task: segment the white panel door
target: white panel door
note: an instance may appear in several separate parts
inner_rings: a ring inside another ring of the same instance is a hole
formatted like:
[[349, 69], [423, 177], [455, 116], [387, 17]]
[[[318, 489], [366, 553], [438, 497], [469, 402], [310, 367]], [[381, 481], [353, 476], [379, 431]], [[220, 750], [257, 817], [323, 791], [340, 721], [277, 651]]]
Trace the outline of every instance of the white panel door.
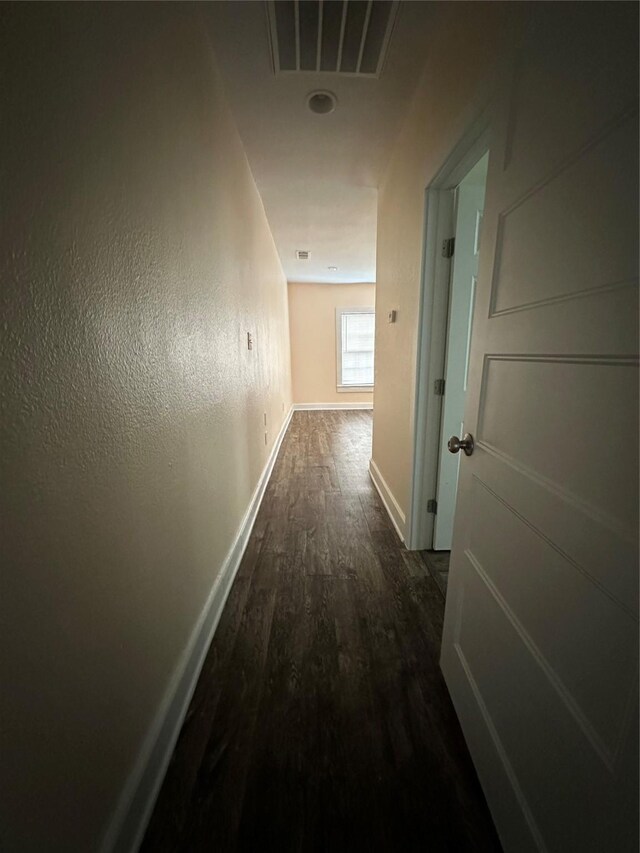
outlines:
[[436, 498], [437, 502], [437, 512], [435, 517], [433, 549], [438, 550], [451, 550], [460, 457], [447, 452], [446, 439], [455, 434], [460, 435], [464, 433], [463, 419], [468, 375], [469, 349], [475, 293], [479, 252], [479, 233], [484, 203], [484, 181], [480, 185], [463, 181], [457, 189], [456, 202], [455, 250], [452, 264], [445, 366], [445, 390], [443, 402], [441, 434], [442, 439], [439, 457]]
[[506, 853], [542, 850], [552, 853], [638, 853], [638, 205], [637, 6], [625, 3], [527, 3], [529, 19], [491, 147], [464, 427], [477, 439], [474, 455], [461, 458], [441, 665]]

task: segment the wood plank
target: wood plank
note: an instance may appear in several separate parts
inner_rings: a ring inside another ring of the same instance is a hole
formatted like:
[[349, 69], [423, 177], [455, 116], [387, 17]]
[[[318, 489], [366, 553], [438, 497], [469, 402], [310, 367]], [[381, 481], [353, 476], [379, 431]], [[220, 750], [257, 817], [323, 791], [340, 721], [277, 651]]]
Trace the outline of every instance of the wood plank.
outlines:
[[369, 850], [500, 851], [500, 847], [438, 665], [444, 599], [420, 554], [404, 550], [370, 481], [371, 412], [295, 412], [275, 467], [252, 536], [204, 667], [142, 848], [144, 852], [277, 849], [283, 851]]

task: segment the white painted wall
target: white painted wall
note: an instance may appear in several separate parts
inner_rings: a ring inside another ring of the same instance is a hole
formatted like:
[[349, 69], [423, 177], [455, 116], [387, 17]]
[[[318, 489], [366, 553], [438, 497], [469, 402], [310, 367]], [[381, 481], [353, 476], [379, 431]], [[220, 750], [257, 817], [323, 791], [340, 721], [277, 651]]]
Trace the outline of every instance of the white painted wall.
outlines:
[[[2, 480], [1, 656], [0, 845], [4, 851], [85, 853], [98, 848], [169, 694], [291, 403], [286, 283], [259, 196], [226, 102], [207, 38], [192, 4], [13, 4], [4, 8], [1, 38], [3, 131], [0, 138], [3, 195], [0, 252], [2, 314], [8, 324], [1, 338]], [[254, 333], [255, 349], [247, 351], [246, 331]]]

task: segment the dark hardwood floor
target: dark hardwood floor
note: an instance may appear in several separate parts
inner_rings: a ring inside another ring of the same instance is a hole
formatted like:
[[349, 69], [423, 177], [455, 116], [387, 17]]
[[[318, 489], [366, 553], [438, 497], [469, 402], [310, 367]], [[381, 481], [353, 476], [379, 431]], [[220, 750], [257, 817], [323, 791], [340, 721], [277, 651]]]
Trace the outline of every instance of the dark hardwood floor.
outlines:
[[420, 555], [402, 547], [368, 476], [371, 447], [371, 412], [295, 412], [278, 458], [246, 552], [213, 641], [142, 846], [144, 853], [216, 851], [500, 851], [500, 846], [438, 665], [444, 600]]
[[450, 551], [439, 551], [425, 550], [420, 553], [431, 575], [441, 592], [444, 598], [446, 598], [449, 571], [450, 557]]

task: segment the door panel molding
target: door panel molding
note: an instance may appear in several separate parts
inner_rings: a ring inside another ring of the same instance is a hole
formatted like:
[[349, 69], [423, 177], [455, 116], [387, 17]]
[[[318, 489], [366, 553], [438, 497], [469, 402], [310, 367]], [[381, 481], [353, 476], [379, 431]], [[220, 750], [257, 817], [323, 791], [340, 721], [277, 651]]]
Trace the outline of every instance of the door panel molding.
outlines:
[[[633, 98], [617, 113], [609, 119], [600, 124], [595, 131], [576, 145], [572, 149], [564, 158], [554, 165], [540, 178], [533, 182], [524, 190], [518, 194], [515, 200], [502, 209], [501, 214], [507, 214], [527, 200], [530, 196], [534, 195], [575, 163], [591, 149], [601, 143], [612, 133], [627, 122], [638, 117], [640, 110], [637, 99]], [[504, 172], [509, 171], [505, 166]]]
[[[473, 569], [491, 594], [504, 616], [510, 623], [521, 641], [544, 675], [547, 680], [579, 727], [588, 743], [612, 775], [615, 771], [615, 753], [604, 743], [572, 694], [536, 644], [521, 622], [517, 617], [479, 562], [471, 551], [467, 548], [465, 555]], [[461, 648], [459, 638], [456, 647]]]
[[[596, 517], [590, 517], [587, 524], [577, 518], [576, 508], [554, 492], [546, 482], [535, 476], [535, 472], [525, 472], [485, 443], [477, 443], [474, 455], [492, 457], [495, 461], [479, 461], [474, 474], [490, 489], [501, 496], [570, 562], [584, 573], [627, 613], [638, 620], [638, 578], [629, 577], [631, 566], [637, 574], [637, 546], [612, 532], [611, 528]], [[574, 539], [576, 528], [584, 532], [584, 540], [576, 543]], [[527, 495], [521, 496], [523, 476], [528, 478]], [[599, 544], [604, 536], [607, 541], [606, 549]]]
[[519, 807], [536, 849], [542, 853], [547, 853], [548, 849], [545, 844], [541, 833], [520, 784], [516, 773], [509, 759], [479, 688], [471, 670], [469, 663], [460, 644], [456, 643], [454, 647], [460, 665], [466, 678], [493, 744], [495, 750]]
[[[455, 665], [460, 664], [467, 686], [473, 697], [474, 709], [480, 713], [485, 732], [488, 736], [535, 845], [537, 850], [574, 849], [567, 845], [572, 830], [561, 814], [543, 813], [541, 822], [536, 817], [533, 803], [540, 792], [535, 790], [536, 771], [527, 766], [528, 743], [512, 731], [506, 742], [500, 734], [501, 722], [513, 703], [515, 712], [530, 718], [543, 717], [542, 727], [536, 734], [538, 771], [545, 763], [545, 742], [554, 739], [561, 752], [578, 751], [582, 773], [576, 777], [569, 799], [579, 802], [588, 790], [594, 791], [600, 773], [604, 772], [610, 781], [609, 789], [598, 792], [616, 810], [618, 786], [625, 784], [625, 755], [620, 747], [634, 718], [635, 700], [634, 685], [630, 686], [621, 732], [613, 752], [603, 743], [571, 693], [562, 682], [470, 550], [466, 548], [463, 557], [465, 569], [461, 577], [460, 590], [471, 593], [464, 596], [465, 605], [472, 601], [473, 611], [461, 605], [455, 634], [449, 638], [448, 651], [443, 655], [442, 666], [448, 681]], [[508, 647], [508, 670], [523, 674], [523, 684], [514, 681], [510, 695], [486, 695], [480, 685], [487, 682], [483, 673], [476, 674], [474, 660], [480, 661], [477, 643], [469, 640], [477, 636], [473, 623], [478, 621], [478, 608], [483, 616], [493, 610], [492, 623], [494, 627], [487, 637], [487, 647], [490, 653], [499, 645]], [[568, 788], [573, 777], [571, 767], [560, 759], [557, 766], [549, 767], [559, 791]], [[559, 822], [563, 826], [561, 846], [548, 847], [549, 826]], [[518, 823], [510, 815], [511, 826], [505, 849], [522, 850], [521, 843], [514, 843]], [[533, 706], [525, 686], [533, 677], [531, 667], [535, 668], [538, 685]], [[474, 756], [472, 722], [464, 718], [464, 711], [460, 720]], [[606, 830], [601, 830], [592, 850], [601, 850]], [[556, 792], [552, 786], [543, 793], [548, 802], [553, 800]], [[454, 699], [457, 708], [463, 698], [458, 691]], [[487, 785], [482, 772], [486, 765], [478, 768], [482, 784]], [[494, 814], [500, 809], [492, 802]], [[528, 730], [524, 719], [522, 733]], [[526, 674], [520, 667], [529, 668]]]
[[[541, 389], [535, 396], [543, 401], [547, 396], [544, 375], [527, 374], [523, 376], [495, 375], [492, 382], [492, 366], [497, 364], [590, 367], [606, 367], [606, 373], [592, 377], [592, 384], [597, 377], [603, 386], [608, 385], [612, 398], [618, 392], [627, 392], [631, 400], [638, 385], [638, 359], [630, 357], [525, 354], [521, 355], [486, 353], [484, 359], [479, 397], [476, 433], [476, 445], [491, 451], [524, 476], [545, 487], [563, 501], [635, 546], [637, 542], [637, 497], [631, 496], [629, 501], [623, 501], [628, 519], [624, 524], [622, 510], [615, 504], [605, 503], [604, 495], [600, 495], [601, 504], [594, 503], [595, 495], [590, 496], [569, 485], [561, 466], [556, 472], [558, 479], [551, 476], [542, 469], [536, 470], [526, 461], [525, 454], [518, 458], [508, 448], [499, 446], [487, 433], [487, 408], [493, 412], [509, 393], [501, 387], [508, 381], [513, 385], [526, 380], [532, 385], [536, 380]], [[558, 451], [564, 465], [564, 457], [571, 461], [571, 454], [575, 457], [568, 467], [576, 469], [585, 461], [576, 450], [581, 419], [577, 413], [567, 413], [555, 406], [555, 417], [563, 419], [568, 429], [566, 435], [561, 432], [562, 423], [558, 422]], [[563, 375], [556, 372], [554, 393], [565, 392], [566, 409], [571, 410], [572, 394], [579, 394], [578, 377], [574, 372]], [[637, 449], [630, 447], [628, 457], [618, 460], [623, 474], [628, 465], [633, 466], [637, 460]], [[530, 450], [529, 444], [510, 431], [506, 437], [522, 447], [525, 452]], [[536, 411], [527, 412], [521, 404], [519, 417], [526, 427], [527, 415], [535, 418]], [[598, 446], [594, 436], [590, 443], [585, 440], [583, 447], [585, 454]], [[625, 425], [614, 421], [612, 425], [612, 433], [619, 436]], [[628, 377], [615, 376], [610, 372], [614, 368], [631, 371]], [[604, 393], [607, 389], [596, 384], [594, 390]], [[548, 430], [551, 407], [545, 419]], [[582, 408], [589, 409], [590, 400], [586, 400]], [[619, 387], [610, 387], [617, 378]], [[604, 406], [607, 398], [599, 397]], [[626, 427], [633, 431], [633, 422]], [[535, 398], [531, 400], [532, 407], [536, 402]], [[490, 406], [489, 397], [493, 392]]]
[[[628, 662], [628, 669], [620, 683], [611, 685], [624, 692], [624, 698], [619, 704], [619, 713], [607, 721], [608, 725], [601, 724], [599, 732], [597, 723], [588, 709], [584, 708], [580, 700], [522, 622], [515, 611], [500, 592], [498, 587], [471, 548], [466, 548], [465, 555], [471, 565], [496, 600], [497, 604], [509, 620], [520, 639], [544, 673], [549, 682], [558, 694], [593, 749], [614, 777], [618, 772], [620, 755], [628, 724], [628, 711], [637, 689], [637, 680], [635, 676], [637, 660]], [[627, 616], [627, 623], [626, 632], [633, 640], [635, 622], [631, 617]], [[502, 506], [511, 511], [518, 522], [527, 524], [520, 516], [503, 502]], [[608, 617], [613, 623], [617, 614], [611, 611]], [[543, 537], [539, 537], [546, 548], [551, 544]], [[533, 534], [538, 532], [529, 528]], [[602, 592], [594, 587], [595, 592]], [[611, 733], [612, 737], [606, 738]]]
[[609, 283], [574, 291], [570, 293], [527, 302], [512, 307], [500, 309], [490, 309], [489, 318], [497, 317], [544, 307], [551, 306], [564, 302], [569, 302], [576, 299], [610, 293], [614, 291], [631, 287], [637, 288], [638, 284], [638, 277], [610, 283]]
[[[555, 535], [553, 539], [542, 529], [532, 522], [531, 515], [526, 516], [517, 508], [502, 497], [481, 477], [481, 471], [473, 473], [473, 478], [485, 488], [489, 494], [498, 500], [561, 556], [569, 564], [583, 575], [608, 598], [637, 623], [638, 619], [638, 608], [630, 605], [600, 580], [595, 570], [594, 566], [581, 562], [562, 548], [558, 541], [559, 537]], [[500, 461], [511, 467], [517, 475], [524, 473], [488, 445], [482, 444], [483, 449], [492, 454]], [[613, 551], [613, 558], [627, 558], [627, 561], [635, 559], [637, 549], [633, 548]], [[531, 477], [533, 483], [548, 487], [545, 483], [539, 483]], [[598, 525], [598, 520], [594, 518], [593, 523]], [[594, 562], [600, 556], [596, 553]], [[503, 494], [509, 490], [505, 488]], [[560, 524], [564, 521], [561, 517]], [[595, 530], [596, 535], [600, 532]]]
[[[579, 219], [583, 217], [602, 241], [609, 246], [613, 258], [629, 261], [632, 254], [619, 246], [620, 234], [603, 235], [610, 223], [615, 227], [610, 212], [602, 206], [602, 193], [591, 193], [597, 169], [604, 170], [602, 178], [605, 183], [611, 173], [618, 175], [621, 185], [612, 203], [619, 207], [621, 194], [627, 193], [627, 205], [632, 211], [637, 201], [637, 182], [632, 179], [637, 170], [637, 150], [633, 135], [626, 132], [628, 122], [637, 122], [638, 108], [635, 103], [603, 126], [593, 138], [573, 152], [565, 161], [526, 191], [514, 202], [502, 210], [498, 215], [489, 304], [489, 318], [534, 304], [553, 302], [597, 289], [606, 289], [637, 280], [637, 265], [631, 264], [625, 274], [615, 277], [614, 281], [596, 282], [584, 288], [584, 275], [573, 274], [575, 286], [566, 292], [552, 293], [541, 299], [520, 301], [500, 306], [501, 288], [504, 299], [503, 270], [506, 236], [511, 218], [522, 213], [532, 204], [565, 204], [571, 206], [573, 213], [572, 222], [575, 240], [581, 240], [580, 249], [584, 250], [583, 234], [578, 235]], [[551, 229], [546, 238], [558, 242], [563, 261], [562, 269], [556, 271], [557, 281], [570, 282], [567, 271], [573, 269], [581, 259], [576, 253], [573, 264], [571, 258], [572, 246], [567, 244], [567, 233]], [[564, 179], [583, 189], [586, 197], [579, 203], [559, 184]], [[522, 227], [529, 234], [536, 234], [547, 225], [543, 215], [533, 228], [529, 222]], [[547, 281], [549, 277], [548, 246], [540, 245], [536, 253], [547, 266]], [[620, 132], [620, 151], [611, 152], [612, 136]], [[625, 181], [620, 166], [621, 159], [628, 164], [629, 174]], [[588, 245], [595, 258], [602, 254], [601, 247]], [[602, 145], [602, 163], [591, 162]], [[580, 168], [586, 172], [581, 180], [571, 173]], [[516, 244], [522, 247], [524, 241], [516, 236]], [[545, 194], [555, 194], [555, 198], [539, 198]], [[630, 232], [627, 236], [632, 243], [636, 235]], [[512, 274], [507, 280], [519, 277]], [[591, 265], [585, 264], [589, 273]]]
[[[592, 3], [580, 13], [581, 33], [578, 39], [575, 34], [577, 19], [571, 6], [559, 3], [547, 9], [533, 6], [526, 31], [513, 36], [511, 74], [506, 104], [507, 116], [504, 133], [503, 172], [522, 174], [523, 164], [527, 170], [534, 169], [541, 158], [561, 163], [575, 147], [576, 141], [592, 137], [603, 124], [621, 114], [630, 104], [637, 105], [637, 62], [632, 62], [624, 49], [612, 56], [609, 46], [612, 42], [637, 51], [637, 23], [624, 22], [624, 17], [610, 15], [608, 5]], [[552, 132], [560, 122], [564, 122], [565, 131], [560, 138]], [[572, 70], [568, 79], [566, 73], [567, 66]]]

